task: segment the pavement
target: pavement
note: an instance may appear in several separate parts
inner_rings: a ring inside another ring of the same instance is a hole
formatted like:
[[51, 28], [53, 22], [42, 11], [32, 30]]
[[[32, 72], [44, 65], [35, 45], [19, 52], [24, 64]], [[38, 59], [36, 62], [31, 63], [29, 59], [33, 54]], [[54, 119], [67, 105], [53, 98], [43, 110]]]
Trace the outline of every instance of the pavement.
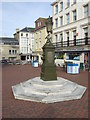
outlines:
[[[87, 87], [87, 89], [85, 93], [81, 99], [79, 100], [74, 100], [62, 102], [53, 103], [49, 104], [40, 103], [28, 101], [18, 100], [14, 99], [14, 97], [12, 91], [12, 86], [21, 83], [19, 82], [23, 82], [31, 78], [38, 77], [40, 76], [41, 68], [42, 67], [35, 68], [31, 67], [33, 66], [29, 64], [30, 65], [3, 65], [2, 68], [2, 118], [88, 118], [88, 78], [89, 80], [88, 76], [89, 72], [87, 71], [80, 71], [80, 73], [76, 75], [67, 74], [62, 68], [58, 67], [56, 68], [58, 77], [62, 77], [71, 81], [74, 82], [79, 83], [77, 84], [82, 85], [86, 87]], [[0, 71], [1, 73], [1, 68]]]

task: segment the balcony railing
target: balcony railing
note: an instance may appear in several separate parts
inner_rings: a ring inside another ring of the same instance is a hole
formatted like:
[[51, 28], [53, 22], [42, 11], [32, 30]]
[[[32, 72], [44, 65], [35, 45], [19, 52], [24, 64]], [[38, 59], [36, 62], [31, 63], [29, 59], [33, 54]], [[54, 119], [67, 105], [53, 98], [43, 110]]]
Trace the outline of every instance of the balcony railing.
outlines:
[[67, 47], [71, 46], [69, 47], [73, 46], [77, 46], [90, 45], [90, 38], [86, 37], [88, 38], [78, 39], [70, 40], [66, 41], [56, 42], [52, 44], [56, 47], [54, 48], [57, 48], [60, 47], [58, 48], [63, 47]]

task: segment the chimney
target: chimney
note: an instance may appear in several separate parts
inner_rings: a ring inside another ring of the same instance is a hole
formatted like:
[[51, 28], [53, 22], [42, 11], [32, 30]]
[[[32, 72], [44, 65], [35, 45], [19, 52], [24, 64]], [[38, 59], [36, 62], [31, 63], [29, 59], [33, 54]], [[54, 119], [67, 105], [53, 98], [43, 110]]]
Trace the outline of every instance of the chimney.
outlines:
[[16, 28], [16, 34], [19, 30], [19, 28]]

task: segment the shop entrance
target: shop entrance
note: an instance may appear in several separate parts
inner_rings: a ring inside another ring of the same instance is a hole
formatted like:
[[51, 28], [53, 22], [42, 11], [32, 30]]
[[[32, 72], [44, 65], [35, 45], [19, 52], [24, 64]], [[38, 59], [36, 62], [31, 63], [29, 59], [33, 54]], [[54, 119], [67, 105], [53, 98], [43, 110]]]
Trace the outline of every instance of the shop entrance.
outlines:
[[26, 56], [21, 56], [21, 60], [26, 60]]

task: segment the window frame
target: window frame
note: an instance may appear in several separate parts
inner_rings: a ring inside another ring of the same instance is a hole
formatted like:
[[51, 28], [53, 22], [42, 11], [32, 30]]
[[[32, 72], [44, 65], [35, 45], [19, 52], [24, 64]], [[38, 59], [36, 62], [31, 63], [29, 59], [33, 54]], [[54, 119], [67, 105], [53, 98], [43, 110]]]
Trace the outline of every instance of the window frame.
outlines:
[[21, 33], [21, 36], [23, 36], [23, 33]]
[[67, 18], [67, 24], [71, 23], [70, 22], [70, 14], [68, 13], [66, 14]]
[[71, 7], [70, 6], [70, 0], [67, 0], [67, 8]]
[[55, 7], [55, 12], [57, 15], [58, 11], [58, 3]]
[[61, 11], [63, 11], [63, 2], [61, 2], [60, 5]]
[[63, 16], [61, 16], [60, 19], [60, 26], [63, 26]]
[[58, 18], [55, 19], [55, 23], [56, 27], [55, 25], [56, 29], [58, 26]]
[[55, 38], [57, 44], [58, 36], [59, 35], [55, 35]]
[[9, 50], [9, 54], [11, 55], [12, 54], [12, 50]]
[[[77, 13], [76, 8], [73, 12], [73, 22], [77, 20]], [[76, 15], [76, 16], [75, 17], [75, 15]]]
[[12, 52], [13, 55], [15, 53], [13, 49]]
[[[88, 17], [88, 5], [87, 3], [84, 7], [84, 13], [84, 17]], [[87, 9], [85, 10], [86, 7]]]
[[26, 32], [26, 37], [28, 37], [28, 34]]
[[73, 4], [76, 4], [77, 0], [73, 0]]
[[17, 54], [17, 50], [13, 51], [16, 53], [14, 54]]

